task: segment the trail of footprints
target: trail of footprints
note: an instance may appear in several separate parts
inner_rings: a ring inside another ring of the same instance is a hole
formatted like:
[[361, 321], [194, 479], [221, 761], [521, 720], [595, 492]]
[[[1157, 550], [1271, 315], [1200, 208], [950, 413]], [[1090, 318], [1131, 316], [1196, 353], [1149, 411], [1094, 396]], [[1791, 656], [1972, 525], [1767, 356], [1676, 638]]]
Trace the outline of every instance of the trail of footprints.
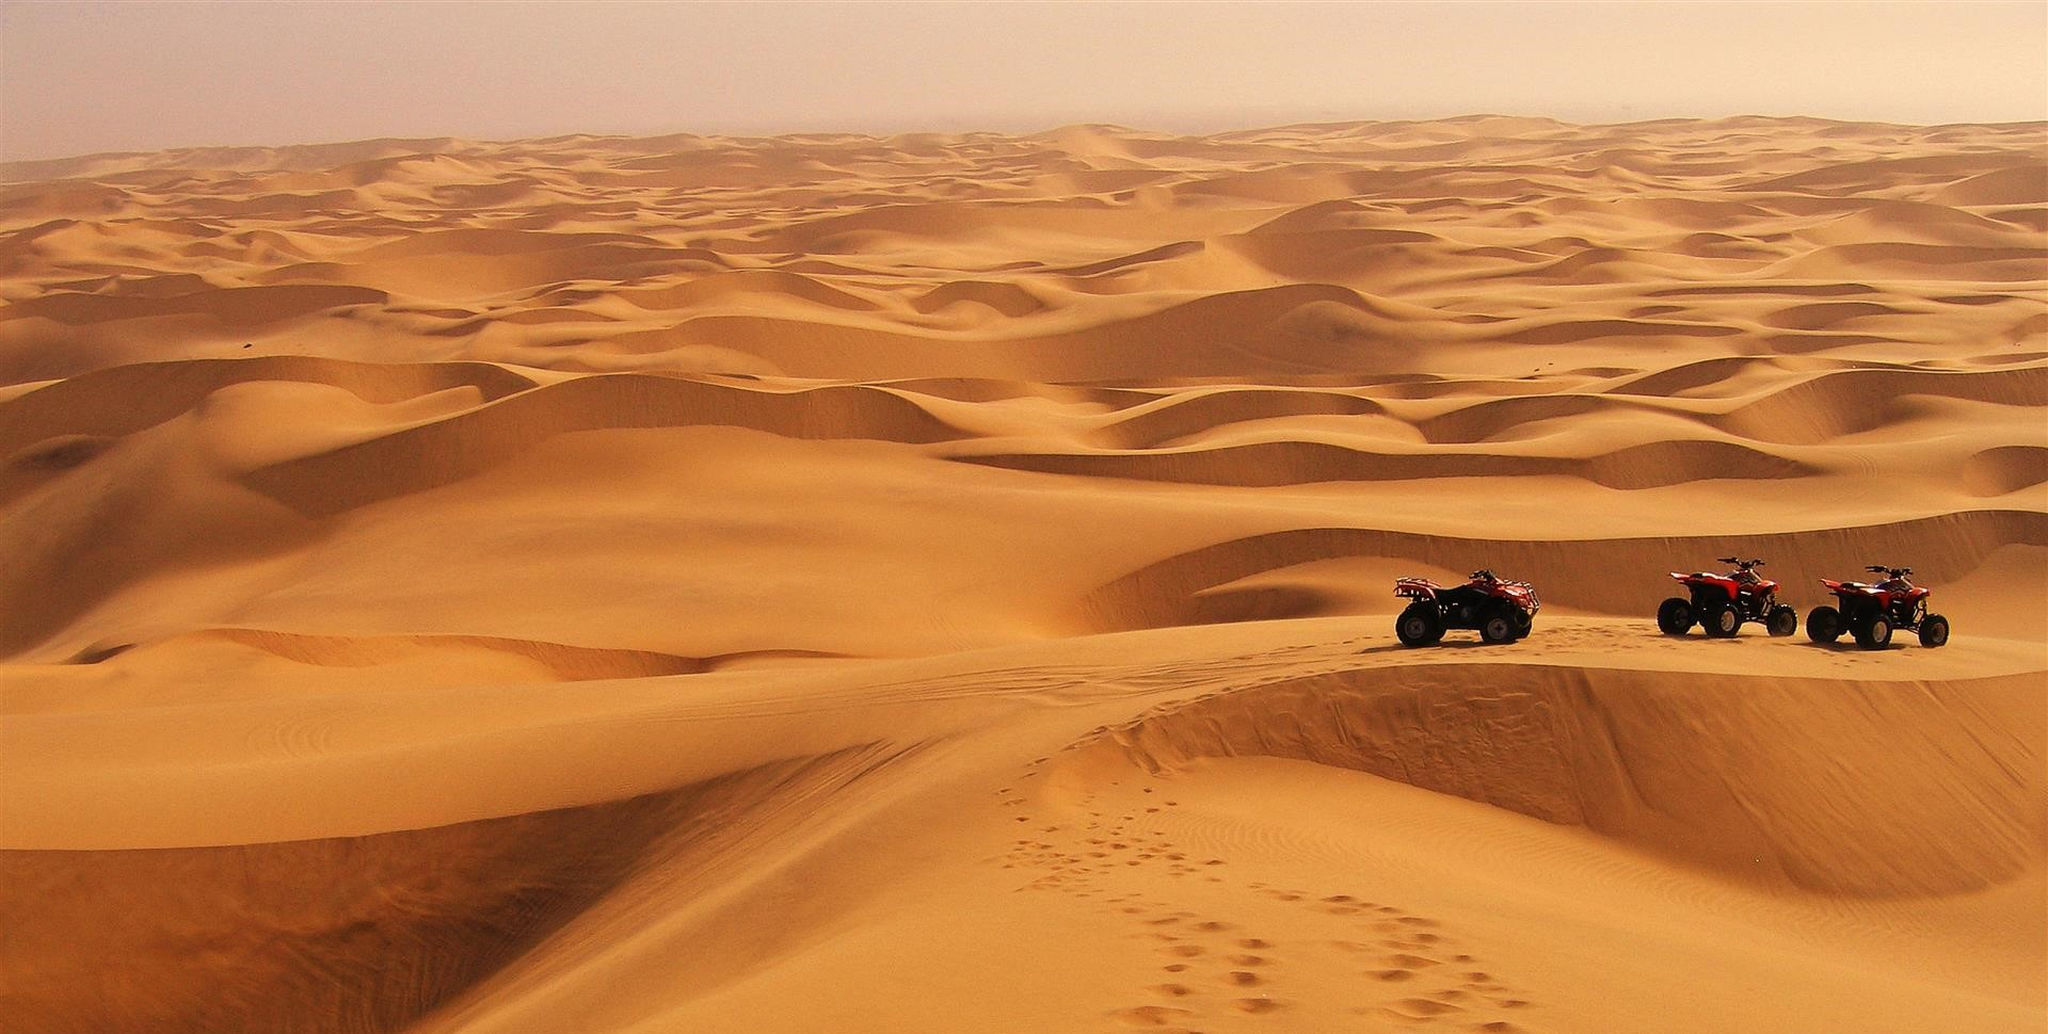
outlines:
[[[1285, 943], [1259, 935], [1254, 923], [1203, 915], [1140, 892], [1117, 892], [1117, 876], [1133, 869], [1164, 867], [1170, 878], [1212, 883], [1233, 883], [1225, 858], [1180, 851], [1164, 832], [1142, 828], [1142, 816], [1178, 806], [1174, 800], [1159, 801], [1114, 817], [1093, 809], [1084, 823], [1036, 825], [1014, 841], [1002, 867], [1044, 871], [1022, 888], [1026, 891], [1063, 893], [1129, 918], [1132, 939], [1157, 957], [1159, 981], [1142, 989], [1145, 1000], [1110, 1012], [1112, 1028], [1150, 1030], [1165, 1034], [1203, 1034], [1210, 1022], [1238, 1028], [1246, 1018], [1281, 1016], [1294, 1006], [1291, 994], [1307, 994], [1323, 1002], [1338, 994], [1351, 1000], [1343, 1009], [1357, 1021], [1338, 1030], [1456, 1030], [1503, 1034], [1535, 1034], [1525, 1020], [1534, 1003], [1494, 975], [1437, 920], [1349, 894], [1323, 894], [1253, 882], [1242, 884], [1245, 892], [1326, 915], [1333, 936]], [[1353, 983], [1339, 988], [1290, 984], [1288, 960], [1313, 953], [1339, 953]], [[998, 792], [1005, 807], [1021, 808], [1026, 800], [1008, 787]]]

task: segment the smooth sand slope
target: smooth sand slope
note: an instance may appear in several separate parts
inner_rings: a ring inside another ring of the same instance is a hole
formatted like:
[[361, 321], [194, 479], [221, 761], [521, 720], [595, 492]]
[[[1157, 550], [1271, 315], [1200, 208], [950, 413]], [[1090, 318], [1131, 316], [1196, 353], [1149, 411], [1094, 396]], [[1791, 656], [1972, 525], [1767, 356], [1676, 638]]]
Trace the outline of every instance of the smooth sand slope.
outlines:
[[[2048, 126], [1905, 127], [1762, 118], [1581, 128], [1525, 118], [1288, 127], [1188, 139], [1087, 125], [1030, 136], [425, 140], [107, 156], [5, 166], [0, 193], [0, 1017], [21, 1032], [1087, 1032], [1091, 1031], [2044, 1032], [2048, 1016]], [[1869, 562], [1911, 565], [1956, 629], [1946, 648], [1659, 636], [1650, 617], [1670, 580], [1730, 552], [1765, 557], [1801, 612]], [[1547, 606], [1520, 644], [1404, 650], [1392, 638], [1395, 575], [1453, 578], [1481, 565], [1539, 583]]]

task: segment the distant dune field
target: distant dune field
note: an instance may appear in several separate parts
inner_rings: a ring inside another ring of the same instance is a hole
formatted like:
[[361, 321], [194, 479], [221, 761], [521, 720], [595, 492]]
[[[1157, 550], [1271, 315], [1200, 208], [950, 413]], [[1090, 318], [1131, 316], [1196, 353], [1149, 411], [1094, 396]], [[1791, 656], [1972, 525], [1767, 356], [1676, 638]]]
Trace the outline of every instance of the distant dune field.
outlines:
[[[101, 156], [0, 166], [0, 1016], [27, 1032], [876, 1032], [2044, 1032], [2048, 1009], [2048, 125], [1905, 127], [1767, 118], [1598, 126], [1481, 117], [1285, 127], [1188, 138], [1085, 125], [1039, 134], [419, 140]], [[1652, 619], [1668, 576], [1756, 555], [1801, 614], [1869, 563], [1910, 565], [1955, 627], [1950, 645], [1867, 651], [1745, 629], [1733, 640], [1663, 637]], [[1525, 641], [1402, 649], [1392, 635], [1397, 575], [1455, 580], [1479, 566], [1537, 583], [1546, 604]]]

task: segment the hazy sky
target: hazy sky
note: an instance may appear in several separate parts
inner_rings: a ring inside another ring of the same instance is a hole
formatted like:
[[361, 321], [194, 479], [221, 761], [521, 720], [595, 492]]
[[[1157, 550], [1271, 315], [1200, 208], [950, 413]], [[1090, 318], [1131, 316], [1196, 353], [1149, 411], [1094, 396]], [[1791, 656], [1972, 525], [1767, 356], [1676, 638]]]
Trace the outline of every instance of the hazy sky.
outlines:
[[1926, 123], [2048, 119], [2048, 2], [1842, 3], [1814, 2], [1381, 2], [915, 3], [858, 0], [808, 3], [406, 2], [145, 2], [0, 0], [0, 158], [21, 159], [198, 145], [311, 143], [388, 136], [529, 137], [569, 132], [1031, 130], [1084, 120], [1165, 129], [1210, 129], [1305, 121], [1431, 117], [1481, 112], [1546, 115], [1581, 122], [1755, 113]]

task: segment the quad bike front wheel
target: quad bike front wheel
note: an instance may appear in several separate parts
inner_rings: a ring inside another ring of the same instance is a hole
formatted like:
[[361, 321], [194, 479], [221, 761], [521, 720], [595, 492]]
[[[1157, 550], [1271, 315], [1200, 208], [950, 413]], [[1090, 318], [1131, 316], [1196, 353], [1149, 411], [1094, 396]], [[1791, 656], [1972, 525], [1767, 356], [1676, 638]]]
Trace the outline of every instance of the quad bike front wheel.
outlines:
[[1724, 638], [1734, 637], [1740, 628], [1741, 617], [1730, 605], [1723, 603], [1711, 604], [1702, 611], [1700, 618], [1702, 626], [1709, 636]]
[[1890, 620], [1882, 615], [1873, 615], [1867, 620], [1858, 624], [1853, 630], [1857, 644], [1864, 649], [1881, 649], [1887, 646], [1891, 639], [1893, 629]]
[[1514, 633], [1517, 640], [1528, 637], [1533, 627], [1533, 616], [1517, 608], [1513, 608], [1509, 613], [1514, 626]]
[[1690, 601], [1682, 598], [1672, 597], [1663, 601], [1658, 610], [1657, 620], [1660, 630], [1667, 635], [1680, 636], [1686, 635], [1695, 621]]
[[1918, 632], [1920, 643], [1926, 647], [1939, 647], [1945, 645], [1949, 638], [1949, 623], [1945, 616], [1937, 614], [1929, 614], [1921, 621]]
[[1489, 644], [1503, 644], [1516, 640], [1516, 624], [1513, 617], [1506, 609], [1502, 608], [1491, 613], [1481, 622], [1480, 631], [1482, 640]]
[[1404, 646], [1413, 647], [1429, 645], [1441, 639], [1444, 631], [1441, 618], [1435, 606], [1417, 602], [1404, 610], [1397, 619], [1396, 626], [1397, 637]]
[[1830, 644], [1836, 641], [1843, 631], [1841, 615], [1835, 607], [1822, 605], [1814, 608], [1809, 614], [1806, 621], [1809, 638], [1815, 643]]
[[1796, 612], [1792, 607], [1781, 605], [1774, 608], [1768, 613], [1765, 624], [1769, 635], [1773, 637], [1790, 637], [1796, 631], [1798, 619]]

